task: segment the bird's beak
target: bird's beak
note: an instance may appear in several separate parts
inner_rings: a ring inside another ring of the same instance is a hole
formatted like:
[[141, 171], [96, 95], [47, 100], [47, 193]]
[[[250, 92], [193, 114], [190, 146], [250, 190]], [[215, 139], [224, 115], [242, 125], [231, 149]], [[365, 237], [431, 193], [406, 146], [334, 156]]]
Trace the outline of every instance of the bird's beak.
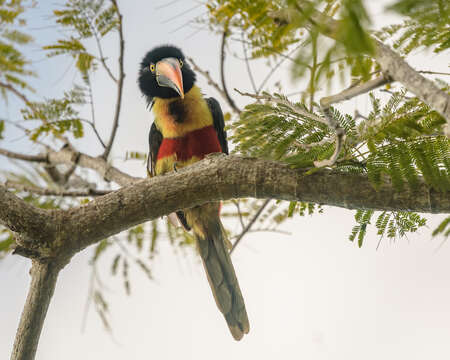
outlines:
[[159, 85], [165, 87], [170, 87], [178, 93], [182, 99], [184, 98], [183, 81], [182, 74], [180, 66], [178, 59], [174, 58], [165, 58], [156, 63], [156, 79]]

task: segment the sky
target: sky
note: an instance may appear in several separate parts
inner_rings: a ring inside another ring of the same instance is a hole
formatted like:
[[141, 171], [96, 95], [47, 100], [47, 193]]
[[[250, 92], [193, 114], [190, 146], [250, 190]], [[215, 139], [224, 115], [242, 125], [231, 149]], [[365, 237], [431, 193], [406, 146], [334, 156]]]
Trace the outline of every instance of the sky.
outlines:
[[[241, 342], [235, 342], [214, 302], [199, 259], [193, 251], [179, 252], [163, 239], [152, 267], [154, 280], [150, 281], [139, 271], [131, 271], [132, 295], [126, 297], [121, 281], [108, 276], [111, 258], [106, 256], [102, 261], [107, 296], [110, 303], [112, 333], [106, 332], [92, 306], [83, 322], [89, 284], [92, 247], [75, 256], [61, 273], [42, 333], [36, 360], [121, 359], [250, 359], [362, 359], [448, 359], [450, 355], [450, 261], [450, 247], [429, 234], [443, 217], [429, 216], [428, 227], [395, 242], [384, 240], [376, 251], [378, 239], [371, 231], [361, 249], [347, 239], [354, 223], [353, 212], [325, 206], [323, 215], [296, 217], [281, 227], [292, 234], [248, 234], [234, 253], [232, 258], [245, 300], [250, 322], [250, 332]], [[210, 31], [181, 26], [206, 10], [196, 1], [118, 1], [124, 17], [124, 33], [126, 42], [124, 103], [118, 135], [112, 158], [115, 165], [135, 176], [145, 176], [145, 166], [139, 162], [122, 161], [125, 151], [146, 151], [148, 131], [152, 120], [136, 85], [138, 64], [147, 50], [162, 43], [172, 43], [179, 46], [203, 68], [209, 70], [214, 79], [218, 79], [220, 37]], [[40, 2], [29, 16], [36, 42], [30, 51], [34, 69], [41, 75], [35, 82], [40, 97], [57, 96], [75, 80], [70, 60], [47, 59], [39, 47], [64, 34], [51, 26], [49, 15], [54, 2]], [[0, 261], [0, 359], [8, 359], [29, 283], [30, 261], [14, 255]], [[100, 73], [95, 77], [94, 92], [99, 130], [103, 137], [108, 136], [116, 93], [107, 78]], [[226, 64], [228, 87], [250, 92], [249, 81], [242, 62], [230, 57]], [[418, 53], [410, 60], [413, 65], [423, 69], [447, 71], [445, 62], [431, 54]], [[275, 76], [269, 85], [281, 79], [287, 90], [298, 90], [302, 85], [290, 82], [287, 63]], [[383, 2], [370, 3], [376, 26], [393, 19], [381, 12]], [[95, 155], [101, 150], [94, 137], [76, 143], [82, 151]], [[27, 145], [20, 139], [4, 141], [1, 145], [21, 152]], [[364, 113], [369, 104], [362, 96], [347, 103]], [[261, 61], [252, 64], [257, 77], [262, 78], [268, 70]], [[106, 53], [113, 57], [117, 40], [112, 37], [105, 42]], [[210, 95], [217, 95], [199, 75], [199, 86]], [[15, 114], [12, 103], [5, 112]], [[234, 96], [240, 105], [247, 101]], [[5, 166], [5, 158], [0, 158], [0, 166]]]

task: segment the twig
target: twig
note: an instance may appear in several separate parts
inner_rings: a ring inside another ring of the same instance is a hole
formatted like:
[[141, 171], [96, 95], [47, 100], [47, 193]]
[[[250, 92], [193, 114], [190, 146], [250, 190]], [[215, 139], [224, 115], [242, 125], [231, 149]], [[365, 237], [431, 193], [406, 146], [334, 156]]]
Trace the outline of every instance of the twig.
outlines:
[[234, 200], [233, 198], [232, 202], [236, 207], [238, 212], [238, 216], [243, 230], [245, 227], [245, 225], [243, 219], [242, 213], [240, 207], [239, 200]]
[[314, 164], [317, 167], [331, 166], [335, 164], [345, 141], [345, 131], [334, 119], [329, 108], [332, 104], [348, 100], [361, 94], [366, 93], [378, 87], [386, 84], [392, 81], [391, 77], [383, 75], [358, 85], [353, 85], [337, 94], [330, 96], [321, 98], [320, 102], [321, 110], [328, 121], [329, 127], [335, 130], [336, 134], [335, 138], [336, 142], [335, 150], [332, 156], [328, 159], [320, 161], [315, 161]]
[[284, 61], [288, 59], [293, 61], [295, 61], [289, 57], [302, 46], [303, 46], [303, 43], [302, 43], [290, 51], [286, 56], [282, 56], [282, 59], [275, 64], [270, 70], [266, 76], [262, 81], [256, 92], [257, 93], [259, 94], [262, 90], [268, 81], [278, 68], [282, 65]]
[[[221, 95], [224, 100], [228, 103], [228, 99], [226, 94], [219, 84], [213, 80], [211, 76], [209, 71], [206, 71], [200, 68], [195, 62], [192, 58], [188, 57], [188, 60], [192, 65], [195, 71], [205, 77], [208, 82], [208, 86], [209, 85], [215, 88], [217, 92]], [[240, 110], [236, 112], [236, 109], [234, 108], [230, 105], [231, 109], [238, 114], [240, 113]]]
[[255, 214], [244, 229], [237, 238], [232, 247], [230, 251], [230, 255], [232, 253], [244, 236], [251, 228], [254, 224], [263, 211], [264, 209], [269, 203], [271, 199], [266, 199], [262, 205]]
[[221, 49], [220, 62], [220, 72], [222, 87], [224, 93], [228, 103], [231, 108], [238, 114], [242, 111], [236, 106], [236, 105], [234, 101], [230, 96], [227, 89], [225, 80], [224, 67], [226, 53], [225, 52], [226, 39], [228, 35], [228, 22], [225, 26], [222, 37]]
[[286, 106], [294, 112], [310, 119], [326, 125], [328, 125], [327, 119], [321, 117], [309, 112], [301, 107], [297, 106], [286, 99], [278, 98], [273, 97], [267, 94], [260, 94], [262, 95], [255, 94], [251, 94], [246, 92], [242, 92], [235, 88], [234, 90], [240, 94], [240, 95], [249, 97], [260, 100], [264, 100], [276, 103], [282, 105]]
[[393, 80], [389, 76], [382, 75], [359, 85], [352, 85], [346, 89], [337, 94], [330, 96], [321, 98], [320, 102], [321, 108], [330, 108], [331, 104], [341, 102], [352, 98], [357, 96], [368, 92], [374, 89], [389, 83]]
[[[285, 235], [292, 235], [292, 233], [291, 232], [277, 229], [267, 228], [257, 228], [259, 229], [255, 229], [247, 231], [247, 234], [252, 233], [261, 233], [259, 232], [275, 233]], [[231, 240], [235, 239], [239, 237], [239, 235], [235, 235], [237, 236], [233, 236], [230, 240]]]
[[76, 191], [72, 190], [68, 191], [64, 190], [56, 190], [38, 187], [36, 186], [27, 186], [23, 184], [15, 182], [8, 181], [3, 185], [10, 189], [47, 196], [52, 196], [75, 197], [100, 196], [106, 195], [112, 191], [110, 190], [101, 190], [91, 189]]
[[297, 147], [305, 150], [308, 151], [312, 148], [317, 146], [321, 146], [329, 142], [335, 141], [335, 136], [334, 136], [330, 138], [326, 138], [326, 137], [321, 140], [317, 142], [307, 144], [301, 143], [297, 141], [294, 142], [295, 146], [297, 146]]
[[25, 95], [21, 92], [15, 88], [10, 84], [0, 82], [0, 87], [2, 87], [10, 91], [16, 95], [18, 97], [27, 105], [31, 104], [31, 103]]
[[442, 72], [429, 71], [425, 70], [421, 70], [417, 72], [424, 74], [442, 75], [446, 76], [450, 76], [450, 73]]
[[[248, 75], [254, 92], [256, 93], [260, 93], [259, 92], [256, 86], [252, 72], [250, 67], [248, 55], [247, 57], [247, 50], [245, 42], [242, 42], [243, 51], [244, 55], [244, 58]], [[243, 34], [242, 32], [242, 36], [243, 38]]]
[[100, 39], [96, 30], [92, 23], [92, 19], [86, 14], [85, 15], [86, 19], [93, 34], [96, 41], [98, 51], [99, 51], [100, 58], [99, 59], [104, 68], [111, 79], [116, 83], [118, 82], [117, 78], [112, 74], [112, 72], [106, 63], [101, 44]]
[[29, 155], [18, 153], [3, 149], [0, 148], [0, 155], [3, 155], [10, 158], [16, 159], [33, 162], [46, 162], [47, 160], [47, 156], [45, 155]]
[[93, 97], [93, 92], [90, 80], [89, 78], [88, 84], [89, 92], [90, 103], [92, 122], [91, 121], [90, 124], [97, 138], [103, 147], [104, 148], [106, 148], [106, 146], [97, 130], [95, 123], [95, 111]]
[[118, 128], [122, 99], [124, 76], [125, 78], [124, 67], [124, 42], [122, 22], [122, 15], [119, 10], [117, 3], [117, 0], [111, 0], [116, 9], [119, 20], [119, 36], [120, 42], [119, 67], [119, 77], [117, 85], [117, 95], [115, 111], [113, 124], [111, 133], [110, 138], [102, 155], [103, 159], [107, 159], [111, 150], [116, 134]]

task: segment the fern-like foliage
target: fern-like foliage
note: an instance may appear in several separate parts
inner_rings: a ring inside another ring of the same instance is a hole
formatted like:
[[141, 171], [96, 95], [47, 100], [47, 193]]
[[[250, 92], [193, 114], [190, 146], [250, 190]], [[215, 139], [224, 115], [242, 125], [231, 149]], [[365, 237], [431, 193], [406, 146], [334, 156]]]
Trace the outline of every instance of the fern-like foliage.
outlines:
[[[389, 239], [393, 240], [407, 236], [406, 234], [416, 232], [421, 227], [426, 226], [426, 219], [416, 213], [403, 211], [395, 212], [384, 211], [379, 213], [375, 222], [375, 226], [377, 230], [377, 235], [379, 238], [379, 244], [385, 236]], [[350, 241], [358, 240], [358, 247], [362, 247], [369, 225], [375, 213], [373, 210], [356, 210], [355, 219], [357, 223], [353, 228], [349, 237]]]
[[[19, 30], [20, 26], [25, 25], [25, 21], [21, 16], [25, 10], [24, 1], [15, 0], [17, 1], [0, 2], [0, 82], [19, 89], [31, 89], [26, 81], [26, 77], [34, 74], [28, 67], [28, 61], [23, 54], [21, 50], [22, 46], [30, 43], [33, 39], [31, 36]], [[0, 94], [6, 99], [8, 88], [0, 85]]]
[[395, 49], [403, 54], [408, 54], [412, 51], [424, 47], [431, 47], [436, 54], [450, 48], [450, 31], [448, 26], [450, 15], [450, 5], [448, 1], [436, 0], [432, 1], [418, 0], [399, 0], [388, 8], [408, 18], [400, 24], [391, 25], [384, 28], [375, 34], [382, 40], [393, 39]]
[[450, 234], [450, 217], [446, 217], [433, 232], [432, 236], [442, 235], [447, 238]]
[[[117, 29], [119, 22], [117, 12], [115, 7], [111, 2], [107, 2], [103, 0], [88, 1], [84, 0], [68, 0], [62, 8], [54, 11], [54, 15], [58, 24], [70, 31], [73, 34], [67, 38], [58, 40], [55, 44], [44, 46], [43, 48], [48, 51], [47, 56], [51, 57], [61, 55], [68, 55], [76, 60], [75, 66], [80, 72], [83, 78], [87, 77], [89, 71], [95, 70], [99, 61], [104, 61], [104, 56], [101, 50], [100, 39], [115, 29]], [[100, 51], [100, 57], [88, 52], [83, 40], [95, 39]]]
[[22, 109], [22, 115], [25, 120], [37, 120], [43, 123], [30, 132], [30, 139], [36, 141], [41, 135], [51, 134], [57, 137], [69, 131], [75, 138], [79, 138], [83, 136], [83, 120], [80, 116], [78, 107], [86, 104], [86, 89], [76, 85], [72, 90], [65, 92], [63, 97], [59, 99], [49, 99], [42, 102], [33, 102], [26, 108]]

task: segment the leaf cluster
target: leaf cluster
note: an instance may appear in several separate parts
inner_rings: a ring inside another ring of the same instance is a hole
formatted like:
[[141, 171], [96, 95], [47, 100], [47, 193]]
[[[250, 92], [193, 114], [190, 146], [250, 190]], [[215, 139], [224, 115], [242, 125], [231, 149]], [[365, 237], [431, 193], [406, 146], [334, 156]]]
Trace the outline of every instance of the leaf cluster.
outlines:
[[[25, 25], [25, 21], [21, 17], [26, 8], [23, 4], [24, 1], [15, 0], [17, 1], [0, 1], [0, 81], [12, 87], [18, 87], [22, 89], [26, 88], [31, 89], [24, 78], [33, 74], [33, 72], [27, 68], [29, 62], [22, 53], [22, 46], [30, 43], [34, 39], [24, 32], [19, 30], [20, 27]], [[0, 86], [0, 94], [6, 99], [6, 87]]]
[[[408, 233], [416, 232], [421, 227], [426, 226], [426, 219], [416, 213], [403, 211], [398, 211], [394, 212], [388, 211], [379, 212], [375, 224], [380, 243], [385, 236], [389, 239], [393, 240], [404, 237]], [[349, 237], [350, 241], [358, 240], [358, 247], [362, 247], [364, 239], [367, 233], [368, 227], [375, 213], [373, 210], [356, 210], [355, 219], [357, 223], [353, 228]]]
[[406, 55], [413, 51], [424, 47], [428, 48], [432, 48], [435, 53], [439, 53], [446, 50], [450, 47], [450, 30], [449, 26], [450, 12], [450, 5], [448, 1], [442, 0], [424, 1], [426, 0], [400, 0], [391, 5], [388, 9], [397, 12], [407, 18], [401, 23], [388, 26], [375, 33], [383, 41], [390, 39], [394, 41], [393, 47], [402, 54]]
[[80, 138], [84, 135], [82, 120], [77, 107], [86, 104], [86, 90], [82, 87], [75, 85], [73, 89], [65, 92], [62, 98], [58, 99], [48, 99], [41, 102], [31, 102], [28, 107], [21, 110], [24, 120], [39, 120], [42, 124], [30, 132], [30, 139], [35, 142], [40, 136], [44, 135], [51, 134], [57, 137], [68, 132], [72, 134], [75, 138]]

